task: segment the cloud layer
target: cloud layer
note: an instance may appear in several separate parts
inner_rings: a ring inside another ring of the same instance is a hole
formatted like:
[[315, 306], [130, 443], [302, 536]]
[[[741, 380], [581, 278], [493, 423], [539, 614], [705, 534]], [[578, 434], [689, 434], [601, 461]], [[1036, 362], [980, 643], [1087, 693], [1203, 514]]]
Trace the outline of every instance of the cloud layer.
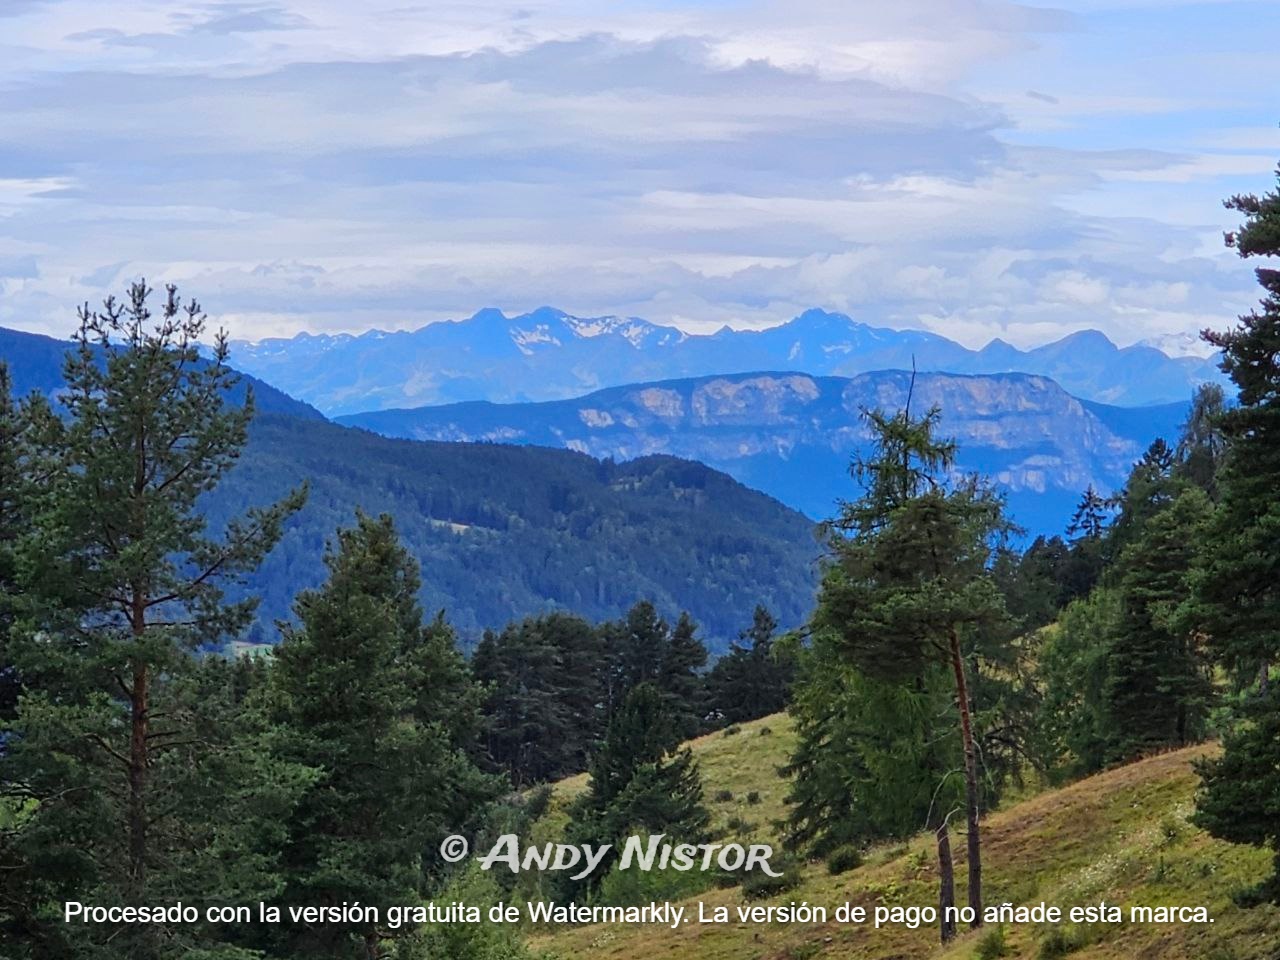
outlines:
[[[996, 335], [1025, 346], [1092, 325], [1122, 342], [1222, 325], [1253, 299], [1249, 270], [1221, 249], [1224, 194], [1267, 187], [1280, 144], [1265, 95], [1280, 79], [1258, 25], [1268, 4], [1202, 5], [1091, 1], [1061, 12], [978, 0], [901, 0], [889, 5], [807, 0], [421, 4], [402, 0], [174, 3], [103, 0], [9, 0], [0, 14], [0, 325], [64, 334], [78, 302], [97, 299], [135, 276], [180, 282], [239, 337], [418, 325], [492, 304], [516, 311], [549, 302], [578, 313], [634, 313], [694, 330], [773, 324], [817, 304], [881, 324], [930, 328], [976, 346]], [[1220, 69], [1252, 53], [1260, 57], [1257, 71]]]

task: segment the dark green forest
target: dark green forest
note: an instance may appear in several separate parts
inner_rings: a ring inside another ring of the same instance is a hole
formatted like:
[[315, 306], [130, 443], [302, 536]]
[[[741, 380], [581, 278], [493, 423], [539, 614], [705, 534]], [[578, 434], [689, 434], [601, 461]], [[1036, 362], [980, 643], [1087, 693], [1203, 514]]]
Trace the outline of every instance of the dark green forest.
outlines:
[[453, 626], [468, 638], [529, 614], [562, 609], [599, 621], [617, 616], [643, 597], [672, 618], [687, 608], [719, 650], [738, 633], [758, 602], [768, 606], [785, 624], [801, 623], [811, 602], [819, 547], [807, 518], [701, 464], [662, 456], [614, 464], [567, 451], [540, 448], [389, 440], [364, 431], [289, 417], [262, 415], [250, 426], [245, 455], [202, 506], [214, 527], [254, 503], [269, 500], [305, 479], [309, 495], [277, 547], [249, 581], [249, 590], [261, 599], [260, 616], [249, 638], [265, 642], [274, 640], [273, 621], [287, 616], [297, 588], [319, 584], [324, 572], [317, 558], [335, 528], [351, 523], [353, 507], [394, 516], [401, 536], [425, 571], [420, 600], [429, 611], [446, 610]]
[[[1280, 502], [1280, 271], [1260, 268], [1261, 306], [1224, 332], [1208, 332], [1239, 395], [1202, 387], [1179, 434], [1153, 443], [1114, 498], [1086, 489], [1068, 530], [1019, 550], [1002, 501], [982, 477], [956, 475], [954, 443], [938, 433], [939, 410], [865, 411], [875, 446], [852, 466], [849, 496], [821, 528], [818, 598], [800, 611], [785, 606], [775, 585], [793, 553], [792, 514], [697, 464], [660, 459], [619, 466], [559, 452], [399, 444], [319, 422], [265, 415], [238, 401], [223, 337], [202, 356], [206, 319], [197, 303], [135, 283], [124, 299], [81, 311], [57, 407], [40, 392], [15, 399], [7, 370], [0, 377], [0, 952], [17, 960], [352, 958], [515, 960], [529, 953], [511, 927], [385, 926], [352, 914], [296, 925], [213, 922], [62, 923], [62, 903], [142, 906], [182, 902], [332, 907], [502, 900], [514, 881], [445, 864], [434, 853], [444, 836], [530, 835], [548, 805], [547, 781], [585, 770], [565, 831], [573, 842], [607, 843], [639, 831], [695, 843], [711, 836], [705, 783], [685, 740], [787, 707], [797, 722], [787, 829], [791, 857], [847, 871], [877, 842], [930, 832], [941, 906], [963, 907], [978, 927], [990, 883], [983, 870], [984, 819], [1013, 788], [1068, 780], [1175, 746], [1217, 738], [1222, 747], [1202, 761], [1194, 822], [1218, 838], [1269, 850], [1277, 871], [1234, 897], [1242, 907], [1280, 902]], [[1232, 198], [1245, 223], [1227, 242], [1245, 257], [1280, 255], [1280, 193]], [[627, 892], [612, 872], [554, 890], [558, 896], [661, 898], [695, 893], [658, 873]], [[707, 608], [675, 604], [676, 584], [655, 579], [657, 549], [680, 552], [679, 569], [699, 571]], [[464, 573], [491, 625], [469, 657], [460, 648], [455, 591]], [[277, 645], [254, 656], [229, 656], [266, 612], [286, 617]], [[729, 875], [708, 878], [760, 897], [787, 891]], [[713, 662], [705, 636], [738, 638]], [[556, 610], [529, 607], [557, 583]], [[960, 877], [952, 842], [966, 850]]]

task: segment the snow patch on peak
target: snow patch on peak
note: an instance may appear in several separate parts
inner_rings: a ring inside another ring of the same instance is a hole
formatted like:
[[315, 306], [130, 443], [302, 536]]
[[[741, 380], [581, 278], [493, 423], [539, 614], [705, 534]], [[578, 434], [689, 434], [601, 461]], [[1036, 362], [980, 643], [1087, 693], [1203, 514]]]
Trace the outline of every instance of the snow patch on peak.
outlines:
[[1152, 337], [1139, 341], [1137, 345], [1150, 347], [1158, 350], [1172, 358], [1188, 357], [1199, 358], [1210, 358], [1217, 352], [1215, 347], [1202, 340], [1198, 335], [1187, 333], [1180, 333]]
[[520, 351], [526, 355], [532, 355], [537, 344], [550, 344], [556, 346], [562, 346], [562, 342], [554, 335], [547, 324], [538, 324], [531, 330], [512, 328], [511, 333], [512, 340]]

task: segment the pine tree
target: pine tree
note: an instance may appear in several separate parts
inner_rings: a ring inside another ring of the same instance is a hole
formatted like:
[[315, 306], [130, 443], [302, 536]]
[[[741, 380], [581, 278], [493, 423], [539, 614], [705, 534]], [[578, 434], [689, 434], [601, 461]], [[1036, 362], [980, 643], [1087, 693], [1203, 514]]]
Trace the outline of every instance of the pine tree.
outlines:
[[[475, 718], [456, 716], [456, 704], [418, 697], [420, 685], [455, 669], [454, 654], [427, 643], [416, 597], [420, 586], [417, 566], [397, 540], [391, 519], [360, 516], [353, 528], [342, 530], [325, 558], [330, 577], [320, 589], [303, 593], [295, 604], [298, 625], [287, 627], [271, 675], [271, 716], [284, 756], [317, 772], [317, 783], [301, 800], [291, 821], [284, 859], [285, 887], [279, 901], [284, 905], [409, 904], [429, 894], [424, 852], [450, 834], [471, 826], [477, 811], [496, 794], [497, 783], [481, 775], [458, 742], [458, 727], [475, 730]], [[370, 925], [293, 927], [277, 932], [285, 941], [277, 946], [286, 956], [377, 956], [383, 931]]]
[[1218, 497], [1217, 475], [1226, 453], [1226, 440], [1221, 429], [1221, 419], [1227, 408], [1225, 393], [1220, 385], [1212, 383], [1199, 385], [1193, 396], [1191, 409], [1181, 429], [1177, 450], [1177, 472], [1180, 477], [1199, 487], [1216, 503]]
[[485, 686], [485, 739], [488, 755], [507, 771], [517, 788], [548, 781], [583, 770], [590, 750], [601, 733], [601, 701], [603, 697], [603, 651], [599, 633], [587, 621], [560, 612], [506, 626], [500, 634], [487, 633], [472, 658], [472, 669], [477, 680]]
[[[949, 484], [955, 444], [934, 438], [940, 412], [935, 408], [919, 419], [904, 410], [892, 416], [873, 410], [866, 415], [876, 444], [874, 456], [854, 465], [865, 492], [860, 500], [842, 505], [840, 516], [827, 525], [830, 554], [811, 627], [841, 636], [847, 655], [858, 670], [873, 678], [910, 685], [939, 664], [951, 670], [964, 762], [968, 832], [969, 904], [979, 925], [982, 914], [980, 815], [982, 808], [969, 662], [997, 654], [996, 640], [1008, 638], [1009, 619], [989, 568], [994, 542], [1004, 528], [1001, 502], [975, 479]], [[940, 832], [939, 849], [948, 845]]]
[[[1259, 308], [1240, 318], [1240, 325], [1221, 333], [1206, 331], [1203, 338], [1222, 350], [1222, 367], [1238, 387], [1238, 404], [1217, 419], [1229, 448], [1218, 478], [1220, 502], [1195, 574], [1193, 595], [1187, 607], [1188, 620], [1209, 634], [1214, 653], [1249, 690], [1239, 730], [1225, 738], [1222, 757], [1203, 766], [1204, 787], [1198, 802], [1198, 821], [1215, 835], [1234, 842], [1268, 847], [1277, 854], [1276, 873], [1258, 889], [1258, 897], [1280, 904], [1280, 815], [1275, 798], [1280, 797], [1280, 704], [1268, 675], [1280, 655], [1280, 504], [1275, 495], [1280, 486], [1280, 290], [1280, 270], [1260, 267], [1255, 274], [1265, 293]], [[1226, 205], [1246, 215], [1244, 225], [1226, 238], [1243, 258], [1280, 256], [1280, 189], [1261, 196], [1233, 196]]]
[[10, 375], [6, 364], [0, 361], [0, 723], [11, 721], [16, 708], [21, 682], [9, 652], [10, 630], [13, 624], [17, 573], [15, 547], [23, 529], [22, 508], [26, 480], [23, 465], [24, 427], [12, 395]]
[[[64, 370], [61, 417], [39, 403], [29, 406], [26, 428], [35, 471], [18, 550], [24, 628], [10, 633], [10, 652], [21, 676], [40, 678], [19, 706], [0, 759], [0, 789], [25, 806], [11, 844], [20, 869], [39, 881], [39, 897], [105, 903], [154, 903], [176, 896], [222, 896], [221, 881], [238, 890], [271, 888], [272, 877], [225, 873], [210, 860], [223, 843], [250, 844], [251, 827], [243, 823], [245, 797], [211, 788], [212, 771], [249, 763], [233, 724], [216, 711], [222, 699], [195, 692], [204, 681], [190, 650], [217, 646], [246, 625], [254, 602], [225, 603], [222, 590], [255, 568], [279, 538], [286, 518], [302, 504], [301, 492], [230, 523], [221, 538], [210, 538], [197, 503], [235, 465], [252, 415], [252, 398], [240, 409], [224, 403], [238, 378], [226, 365], [226, 340], [219, 334], [209, 360], [196, 350], [207, 321], [197, 303], [180, 304], [173, 286], [153, 316], [149, 288], [138, 282], [122, 304], [110, 297], [99, 313], [85, 307]], [[160, 957], [200, 946], [210, 957], [223, 955], [205, 925], [48, 930], [50, 955]], [[272, 771], [259, 769], [265, 798], [281, 783], [281, 802], [300, 782], [285, 764]], [[263, 862], [246, 853], [245, 871]]]

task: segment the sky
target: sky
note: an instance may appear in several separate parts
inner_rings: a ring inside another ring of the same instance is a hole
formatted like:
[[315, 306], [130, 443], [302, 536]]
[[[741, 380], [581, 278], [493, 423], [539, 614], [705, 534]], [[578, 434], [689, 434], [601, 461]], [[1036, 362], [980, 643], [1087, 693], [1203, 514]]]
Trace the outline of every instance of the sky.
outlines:
[[1250, 265], [1223, 248], [1222, 233], [1238, 222], [1223, 197], [1273, 188], [1280, 151], [1280, 3], [1164, 0], [1065, 0], [1053, 8], [982, 0], [571, 0], [160, 2], [149, 0], [0, 0], [0, 325], [63, 336], [72, 330], [76, 305], [122, 291], [132, 279], [176, 283], [237, 339], [413, 327], [495, 306], [514, 314], [548, 303], [578, 315], [631, 314], [694, 332], [768, 326], [819, 306], [879, 325], [928, 329], [978, 347], [996, 336], [1023, 347], [1095, 327], [1122, 345], [1150, 338], [1177, 350], [1205, 326], [1221, 328], [1257, 300]]

